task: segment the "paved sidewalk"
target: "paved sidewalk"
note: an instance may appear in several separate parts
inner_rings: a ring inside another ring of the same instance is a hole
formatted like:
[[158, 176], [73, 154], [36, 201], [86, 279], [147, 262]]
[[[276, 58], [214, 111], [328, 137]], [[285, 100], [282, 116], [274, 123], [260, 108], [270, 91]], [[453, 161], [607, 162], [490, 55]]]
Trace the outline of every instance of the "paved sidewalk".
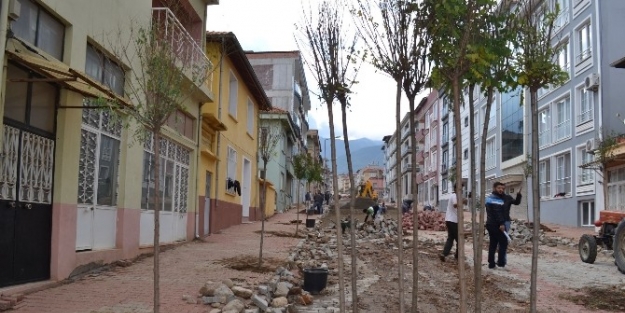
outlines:
[[[213, 262], [222, 258], [248, 254], [258, 256], [260, 234], [254, 232], [261, 229], [261, 222], [233, 226], [219, 234], [206, 237], [206, 242], [191, 242], [161, 254], [161, 313], [201, 313], [208, 312], [209, 306], [187, 304], [181, 299], [184, 294], [195, 296], [202, 285], [208, 280], [237, 279], [244, 279], [249, 282], [260, 281], [268, 278], [270, 274], [261, 274], [231, 270]], [[116, 268], [111, 271], [90, 275], [72, 283], [30, 294], [11, 312], [20, 313], [144, 313], [151, 312], [153, 295], [153, 258], [147, 258], [125, 268]], [[297, 244], [299, 239], [266, 235], [264, 243], [264, 256], [282, 257], [286, 259], [290, 248]], [[296, 210], [290, 210], [289, 212], [275, 215], [265, 223], [265, 230], [277, 230], [294, 231], [295, 226], [283, 224], [295, 218]], [[305, 220], [305, 215], [300, 214], [300, 219]], [[303, 223], [299, 228], [306, 228]]]

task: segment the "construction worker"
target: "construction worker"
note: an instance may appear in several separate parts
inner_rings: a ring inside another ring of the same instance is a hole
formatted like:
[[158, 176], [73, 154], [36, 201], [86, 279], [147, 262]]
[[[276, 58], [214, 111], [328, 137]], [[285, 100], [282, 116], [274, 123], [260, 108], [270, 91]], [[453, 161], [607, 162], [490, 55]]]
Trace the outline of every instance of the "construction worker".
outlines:
[[[458, 257], [458, 213], [457, 196], [454, 190], [449, 199], [447, 207], [446, 216], [447, 239], [442, 253], [438, 256], [442, 262], [445, 262], [446, 257], [450, 254], [454, 241], [456, 242], [456, 250], [454, 256], [457, 261]], [[463, 203], [466, 204], [467, 203], [467, 199], [463, 199]]]

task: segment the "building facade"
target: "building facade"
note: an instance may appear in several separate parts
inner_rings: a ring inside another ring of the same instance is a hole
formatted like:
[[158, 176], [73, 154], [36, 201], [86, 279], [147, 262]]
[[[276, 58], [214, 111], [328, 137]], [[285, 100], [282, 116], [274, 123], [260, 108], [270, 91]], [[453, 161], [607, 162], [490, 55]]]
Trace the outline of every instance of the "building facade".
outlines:
[[[163, 42], [179, 45], [181, 58], [189, 56], [193, 67], [208, 70], [211, 65], [203, 50], [206, 6], [217, 1], [190, 0], [180, 1], [174, 7], [150, 0], [118, 2], [115, 6], [96, 0], [11, 0], [2, 2], [0, 13], [0, 31], [4, 36], [10, 28], [12, 36], [0, 45], [2, 88], [0, 111], [3, 117], [0, 162], [0, 243], [0, 287], [47, 279], [60, 280], [81, 272], [82, 265], [109, 263], [116, 260], [136, 256], [153, 243], [154, 193], [154, 176], [150, 171], [153, 160], [153, 140], [137, 141], [134, 133], [138, 126], [130, 120], [128, 127], [116, 120], [110, 111], [102, 110], [93, 99], [101, 99], [127, 106], [136, 105], [128, 96], [130, 87], [143, 70], [140, 65], [121, 56], [117, 44], [133, 40], [132, 30], [152, 23], [175, 30], [176, 36], [163, 34]], [[192, 239], [195, 235], [196, 181], [198, 146], [197, 123], [200, 113], [200, 104], [214, 101], [210, 80], [198, 83], [187, 73], [192, 93], [183, 103], [185, 110], [176, 112], [163, 128], [161, 142], [162, 195], [161, 204], [161, 243]], [[131, 56], [138, 51], [126, 50]]]
[[428, 96], [422, 99], [415, 111], [415, 117], [418, 122], [415, 138], [417, 145], [417, 172], [416, 181], [418, 188], [418, 199], [416, 199], [418, 205], [425, 206], [438, 207], [439, 197], [439, 178], [443, 168], [440, 160], [445, 158], [441, 155], [440, 134], [440, 113], [439, 109], [441, 101], [439, 101], [437, 90], [433, 90]]

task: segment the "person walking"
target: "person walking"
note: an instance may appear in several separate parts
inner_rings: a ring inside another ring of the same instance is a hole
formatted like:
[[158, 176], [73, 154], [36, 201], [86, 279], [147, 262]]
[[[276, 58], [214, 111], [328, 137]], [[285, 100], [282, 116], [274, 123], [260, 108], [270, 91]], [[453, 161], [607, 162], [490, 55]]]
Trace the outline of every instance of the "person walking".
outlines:
[[331, 199], [331, 195], [330, 191], [326, 191], [324, 198], [325, 197], [326, 204], [329, 205], [330, 199]]
[[[445, 263], [446, 258], [450, 253], [453, 246], [454, 240], [456, 243], [456, 250], [454, 256], [457, 261], [458, 257], [458, 215], [457, 196], [454, 190], [448, 200], [446, 215], [445, 220], [447, 231], [447, 239], [443, 251], [439, 256], [440, 260]], [[463, 199], [463, 203], [466, 204], [467, 203], [467, 199]]]
[[324, 197], [321, 192], [322, 191], [317, 191], [317, 192], [314, 196], [315, 211], [319, 214], [322, 214], [323, 212], [323, 205]]
[[[495, 269], [496, 267], [505, 268], [507, 260], [506, 256], [508, 243], [507, 237], [504, 232], [506, 231], [505, 225], [506, 219], [505, 210], [506, 200], [511, 196], [505, 195], [505, 185], [500, 182], [495, 182], [493, 186], [493, 192], [487, 197], [485, 202], [487, 218], [486, 224], [486, 228], [489, 234], [490, 241], [488, 255], [488, 269]], [[497, 261], [495, 261], [495, 254], [497, 251]]]

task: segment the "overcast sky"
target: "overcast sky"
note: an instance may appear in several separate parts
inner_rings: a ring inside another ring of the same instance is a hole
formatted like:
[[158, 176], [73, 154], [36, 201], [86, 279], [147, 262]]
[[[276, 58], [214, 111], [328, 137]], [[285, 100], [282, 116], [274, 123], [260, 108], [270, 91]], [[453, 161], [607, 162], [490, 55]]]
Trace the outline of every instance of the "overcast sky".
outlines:
[[[231, 31], [236, 35], [244, 50], [264, 51], [297, 50], [297, 45], [294, 38], [295, 26], [300, 21], [302, 14], [302, 0], [220, 0], [220, 5], [208, 6], [208, 16], [207, 29], [211, 31]], [[372, 65], [366, 64], [359, 73], [358, 78], [359, 83], [354, 87], [354, 93], [352, 97], [352, 108], [347, 117], [348, 128], [350, 139], [367, 138], [375, 140], [381, 140], [383, 136], [392, 134], [395, 128], [395, 83], [387, 76], [376, 72]], [[327, 108], [311, 93], [312, 108], [309, 114], [309, 123], [311, 127], [319, 129], [320, 135], [325, 138], [329, 137], [329, 128]], [[339, 107], [335, 106], [335, 128], [338, 134], [342, 134], [342, 128]], [[312, 74], [307, 73], [306, 77], [310, 89], [315, 91], [316, 87]], [[402, 117], [408, 110], [407, 101], [404, 96], [402, 103]], [[424, 95], [416, 97], [418, 102]], [[351, 16], [344, 19], [351, 21]]]

